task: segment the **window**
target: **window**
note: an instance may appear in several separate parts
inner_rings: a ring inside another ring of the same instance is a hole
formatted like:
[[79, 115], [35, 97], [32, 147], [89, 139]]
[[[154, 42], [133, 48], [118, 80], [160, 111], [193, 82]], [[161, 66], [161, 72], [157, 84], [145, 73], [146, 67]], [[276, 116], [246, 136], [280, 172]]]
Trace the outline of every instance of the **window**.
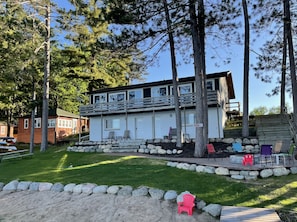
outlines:
[[108, 129], [120, 129], [120, 119], [106, 119], [105, 124], [105, 128]]
[[191, 85], [192, 84], [189, 84], [185, 85], [181, 85], [179, 86], [180, 92], [181, 95], [186, 94], [188, 94], [192, 92]]
[[72, 128], [72, 120], [60, 119], [58, 119], [58, 127], [61, 128]]
[[34, 127], [37, 128], [41, 128], [41, 118], [35, 118], [34, 121]]
[[132, 90], [128, 92], [129, 98], [128, 96], [129, 100], [137, 100], [142, 99], [142, 90], [138, 89], [139, 90]]
[[194, 125], [195, 123], [195, 118], [196, 120], [195, 115], [194, 113], [186, 113], [185, 117], [184, 118], [184, 122], [183, 120], [184, 123], [182, 124], [187, 125]]
[[55, 128], [56, 124], [56, 120], [54, 119], [49, 119], [48, 122], [48, 128]]
[[206, 83], [206, 87], [208, 91], [211, 91], [215, 89], [214, 86], [214, 80], [207, 80]]
[[111, 93], [113, 94], [109, 94], [109, 102], [117, 102], [124, 101], [125, 99], [125, 93]]
[[29, 119], [24, 119], [24, 129], [28, 129], [29, 127]]
[[156, 87], [152, 88], [153, 97], [159, 97], [166, 96], [167, 94], [167, 89], [164, 85], [163, 87]]
[[94, 103], [102, 103], [107, 102], [107, 94], [106, 93], [102, 94], [94, 95]]
[[6, 133], [6, 127], [5, 126], [1, 126], [0, 129], [0, 134], [3, 135]]

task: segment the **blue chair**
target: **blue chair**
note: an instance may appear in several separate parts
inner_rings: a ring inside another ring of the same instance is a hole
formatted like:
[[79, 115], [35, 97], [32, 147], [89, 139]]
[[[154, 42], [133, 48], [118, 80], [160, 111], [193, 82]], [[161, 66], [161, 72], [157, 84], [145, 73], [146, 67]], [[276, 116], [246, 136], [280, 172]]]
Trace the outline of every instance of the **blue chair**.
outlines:
[[243, 152], [243, 149], [241, 143], [237, 142], [233, 142], [235, 143], [232, 143], [232, 147], [233, 151], [238, 152]]

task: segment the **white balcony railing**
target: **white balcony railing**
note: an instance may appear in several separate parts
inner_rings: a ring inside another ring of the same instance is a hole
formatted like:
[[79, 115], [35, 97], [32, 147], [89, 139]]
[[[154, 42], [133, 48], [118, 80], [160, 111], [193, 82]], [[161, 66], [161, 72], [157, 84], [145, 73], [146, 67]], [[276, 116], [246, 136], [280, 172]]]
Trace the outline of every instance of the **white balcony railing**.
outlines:
[[[134, 112], [146, 110], [159, 110], [171, 108], [174, 108], [174, 96], [152, 97], [148, 98], [128, 100], [115, 102], [97, 103], [88, 105], [80, 106], [80, 115], [84, 116], [88, 116], [104, 114], [110, 113], [119, 113]], [[196, 102], [196, 98], [195, 94], [185, 94], [180, 96], [179, 100], [180, 104], [180, 107], [185, 107], [194, 106]], [[208, 98], [208, 105], [215, 105], [220, 104], [220, 99], [218, 91], [209, 91], [207, 96]]]

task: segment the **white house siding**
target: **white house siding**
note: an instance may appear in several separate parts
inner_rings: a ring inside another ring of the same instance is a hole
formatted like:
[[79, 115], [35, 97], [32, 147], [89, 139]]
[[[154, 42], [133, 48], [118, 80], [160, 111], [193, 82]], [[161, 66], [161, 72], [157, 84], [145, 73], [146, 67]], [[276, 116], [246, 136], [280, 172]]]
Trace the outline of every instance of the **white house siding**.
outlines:
[[[115, 132], [115, 138], [122, 138], [126, 129], [130, 131], [130, 135], [131, 139], [141, 139], [164, 138], [164, 136], [168, 136], [170, 127], [176, 128], [175, 115], [174, 110], [169, 111], [136, 113], [127, 115], [117, 115], [103, 116], [101, 121], [101, 116], [93, 117], [90, 118], [90, 141], [101, 141], [108, 138], [110, 130]], [[226, 116], [222, 115], [222, 109], [219, 107], [210, 107], [208, 111], [209, 138], [223, 138], [223, 130], [222, 126], [224, 125]], [[182, 135], [186, 134], [186, 136], [191, 138], [195, 138], [195, 129], [194, 116], [195, 112], [194, 108], [189, 110], [182, 110], [181, 114], [182, 122]], [[112, 119], [118, 119], [120, 124], [119, 128], [106, 129], [106, 121]]]

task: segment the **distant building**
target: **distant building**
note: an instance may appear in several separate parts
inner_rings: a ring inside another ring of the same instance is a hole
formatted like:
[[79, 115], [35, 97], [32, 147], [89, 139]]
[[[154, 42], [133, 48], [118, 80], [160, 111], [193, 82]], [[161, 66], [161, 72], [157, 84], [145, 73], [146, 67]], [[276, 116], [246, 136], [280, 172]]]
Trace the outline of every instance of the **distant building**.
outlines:
[[[74, 134], [78, 134], [80, 127], [84, 131], [88, 129], [88, 118], [80, 118], [80, 116], [63, 110], [58, 108], [55, 110], [49, 111], [48, 122], [48, 142], [54, 144], [65, 137]], [[31, 125], [31, 116], [26, 116], [22, 117], [19, 117], [18, 122], [18, 129], [17, 142], [30, 143]], [[35, 116], [34, 143], [39, 144], [42, 140], [42, 117], [39, 115]]]
[[3, 121], [0, 121], [0, 137], [13, 136], [13, 126], [10, 127], [10, 129], [8, 129], [7, 123]]
[[[111, 136], [115, 138], [122, 138], [128, 131], [130, 139], [146, 139], [163, 138], [169, 135], [169, 130], [176, 127], [176, 122], [174, 105], [173, 86], [172, 80], [153, 82], [119, 87], [96, 90], [89, 93], [91, 103], [80, 107], [80, 115], [89, 117], [90, 123], [90, 141], [101, 141]], [[223, 138], [223, 129], [227, 120], [230, 109], [230, 100], [235, 98], [231, 72], [221, 72], [207, 75], [206, 85], [207, 89], [208, 116], [209, 138]], [[182, 134], [183, 138], [195, 138], [196, 127], [199, 127], [196, 121], [195, 113], [196, 99], [195, 90], [196, 92], [195, 77], [179, 78], [181, 120], [182, 118]]]

